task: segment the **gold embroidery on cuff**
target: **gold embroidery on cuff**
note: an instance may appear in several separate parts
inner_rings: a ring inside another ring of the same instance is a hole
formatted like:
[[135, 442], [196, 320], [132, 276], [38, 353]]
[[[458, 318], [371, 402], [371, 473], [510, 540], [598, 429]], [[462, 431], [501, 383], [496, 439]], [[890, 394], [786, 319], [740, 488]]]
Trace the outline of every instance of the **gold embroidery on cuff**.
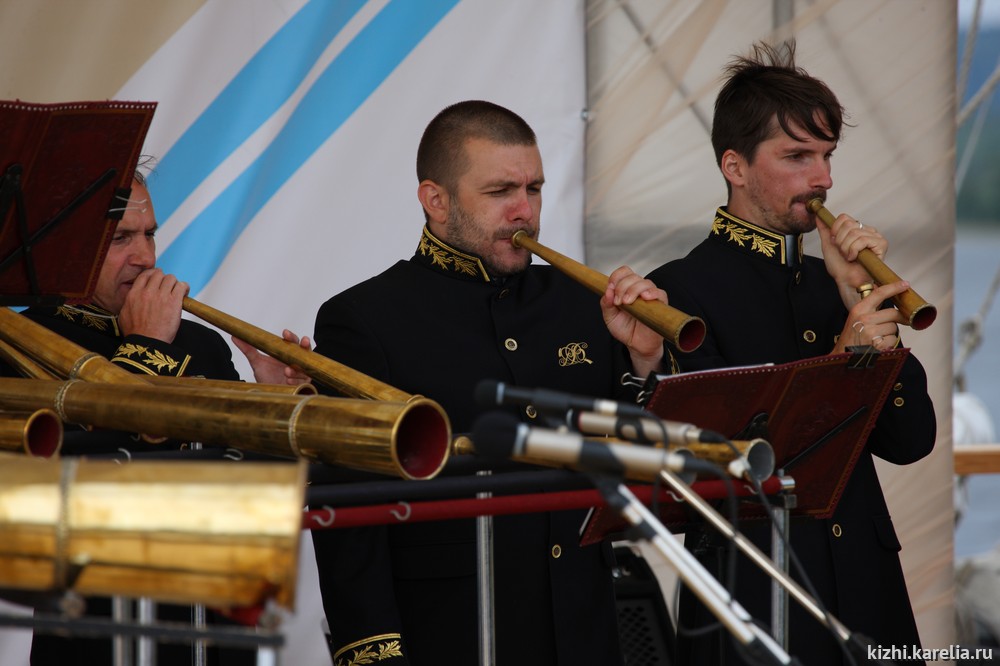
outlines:
[[[403, 657], [400, 633], [391, 633], [373, 636], [344, 646], [338, 650], [334, 656], [334, 666], [355, 666], [388, 660], [397, 657]], [[347, 651], [351, 651], [350, 657], [344, 656]]]

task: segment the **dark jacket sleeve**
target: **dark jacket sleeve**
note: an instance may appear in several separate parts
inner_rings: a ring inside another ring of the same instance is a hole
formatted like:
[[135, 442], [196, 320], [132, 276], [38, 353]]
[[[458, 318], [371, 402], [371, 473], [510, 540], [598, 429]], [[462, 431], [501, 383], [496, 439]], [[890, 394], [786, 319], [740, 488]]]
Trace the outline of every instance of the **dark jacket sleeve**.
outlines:
[[[387, 660], [394, 666], [406, 666], [409, 662], [405, 648], [402, 625], [395, 599], [387, 526], [315, 530], [312, 535], [323, 605], [330, 631], [329, 648], [335, 663], [364, 663]], [[314, 334], [317, 352], [377, 379], [388, 381], [388, 367], [374, 337], [342, 301], [332, 299], [322, 306], [317, 316]]]
[[911, 353], [907, 358], [890, 392], [868, 441], [869, 452], [889, 462], [900, 465], [913, 463], [927, 456], [933, 449], [936, 437], [936, 418], [933, 403], [927, 391], [927, 378], [923, 366]]

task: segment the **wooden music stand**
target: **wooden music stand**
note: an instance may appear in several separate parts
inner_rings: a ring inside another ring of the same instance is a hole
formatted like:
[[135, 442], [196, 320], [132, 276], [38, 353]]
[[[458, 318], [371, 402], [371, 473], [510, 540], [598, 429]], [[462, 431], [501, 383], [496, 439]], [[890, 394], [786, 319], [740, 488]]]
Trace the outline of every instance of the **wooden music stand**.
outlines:
[[[663, 419], [690, 423], [737, 440], [762, 437], [772, 444], [779, 474], [794, 477], [796, 505], [790, 515], [823, 518], [831, 516], [909, 352], [906, 347], [881, 353], [867, 346], [857, 352], [819, 357], [784, 364], [729, 368], [659, 377], [645, 408]], [[596, 508], [584, 529], [583, 543], [592, 543], [622, 528], [621, 520], [602, 507]], [[681, 503], [662, 504], [661, 521], [676, 531], [682, 531], [698, 517], [689, 515]], [[757, 503], [741, 502], [739, 519], [766, 518], [765, 509]]]
[[52, 305], [87, 301], [92, 296], [111, 238], [129, 197], [134, 170], [157, 103], [146, 102], [79, 102], [55, 104], [33, 104], [17, 101], [0, 101], [0, 305]]

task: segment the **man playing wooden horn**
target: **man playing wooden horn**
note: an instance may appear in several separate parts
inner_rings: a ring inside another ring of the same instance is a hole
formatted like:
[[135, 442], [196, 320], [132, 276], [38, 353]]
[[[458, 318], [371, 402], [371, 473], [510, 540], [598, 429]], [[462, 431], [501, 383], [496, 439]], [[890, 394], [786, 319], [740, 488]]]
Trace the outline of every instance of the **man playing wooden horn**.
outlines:
[[[168, 376], [202, 376], [214, 379], [239, 380], [229, 347], [218, 333], [203, 324], [182, 318], [181, 302], [188, 292], [188, 284], [156, 267], [155, 236], [158, 226], [141, 164], [136, 171], [130, 197], [120, 203], [123, 210], [101, 269], [91, 302], [83, 305], [51, 308], [29, 307], [23, 314], [85, 348], [98, 353], [132, 372]], [[298, 384], [308, 378], [235, 338], [234, 343], [247, 355], [258, 382]], [[301, 340], [287, 329], [283, 337], [309, 347], [308, 338]]]
[[[883, 257], [889, 244], [877, 231], [841, 214], [831, 229], [817, 222], [805, 205], [831, 188], [831, 156], [839, 141], [843, 120], [842, 106], [826, 85], [793, 64], [794, 45], [786, 51], [758, 44], [752, 57], [734, 59], [717, 100], [711, 140], [729, 191], [728, 204], [717, 211], [709, 237], [687, 255], [652, 272], [648, 277], [669, 291], [673, 305], [705, 320], [709, 333], [700, 349], [677, 357], [684, 370], [787, 362], [844, 351], [847, 345], [870, 345], [883, 350], [899, 345], [900, 312], [881, 303], [906, 289], [906, 282], [885, 284], [862, 296], [872, 279], [855, 259], [864, 247]], [[827, 609], [848, 627], [882, 645], [911, 646], [920, 644], [898, 556], [900, 548], [873, 464], [873, 455], [896, 464], [910, 464], [931, 453], [937, 427], [923, 368], [912, 354], [907, 360], [830, 519], [796, 521], [791, 528], [791, 542]], [[806, 664], [842, 664], [844, 653], [831, 634], [796, 604], [790, 603], [790, 653]], [[720, 632], [693, 638], [679, 632], [680, 664], [744, 664]], [[771, 617], [769, 579], [741, 557], [735, 596], [756, 618], [766, 621]], [[687, 538], [710, 569], [721, 573], [723, 545], [709, 534], [694, 534]], [[692, 629], [715, 621], [686, 590], [682, 595], [681, 626]], [[821, 236], [823, 259], [802, 255], [802, 235], [816, 229]], [[769, 551], [770, 530], [751, 527], [747, 536]]]
[[[194, 376], [237, 381], [241, 378], [233, 365], [231, 350], [219, 334], [207, 326], [181, 317], [181, 302], [188, 292], [188, 285], [156, 267], [155, 234], [158, 226], [143, 172], [137, 169], [129, 198], [119, 204], [124, 208], [101, 269], [91, 304], [26, 309], [24, 315], [86, 349], [98, 353], [134, 373], [149, 375]], [[79, 638], [36, 633], [32, 643], [31, 664], [42, 666], [73, 663], [112, 664], [112, 639]], [[165, 446], [138, 442], [129, 432], [85, 432], [68, 430], [63, 455], [146, 450]], [[248, 357], [258, 382], [298, 384], [309, 379], [304, 374], [235, 340]], [[252, 650], [209, 648], [209, 662], [221, 664], [255, 664], [256, 658]], [[191, 664], [191, 645], [160, 643], [156, 654], [161, 664]], [[189, 623], [192, 611], [187, 606], [160, 605], [161, 618]], [[87, 614], [110, 615], [110, 607], [107, 598], [88, 599]], [[299, 339], [287, 330], [283, 337], [309, 348], [309, 338]], [[0, 364], [0, 375], [14, 376], [17, 372]], [[211, 610], [209, 621], [222, 621]]]
[[[621, 374], [662, 371], [663, 339], [616, 306], [639, 299], [667, 301], [665, 293], [624, 266], [612, 273], [608, 290], [601, 299], [550, 267], [532, 265], [529, 251], [512, 246], [511, 237], [518, 229], [537, 236], [544, 174], [534, 132], [518, 115], [489, 102], [467, 101], [446, 108], [427, 126], [417, 153], [418, 193], [426, 221], [414, 256], [326, 301], [316, 316], [316, 351], [406, 391], [439, 401], [457, 431], [467, 431], [481, 410], [474, 402], [474, 387], [483, 379], [609, 398], [621, 391]], [[469, 519], [362, 529], [314, 530], [313, 537], [335, 664], [361, 663], [363, 657], [394, 665], [477, 664], [476, 529]], [[496, 663], [527, 665], [621, 664], [611, 573], [611, 544], [578, 547], [583, 511], [494, 518]]]

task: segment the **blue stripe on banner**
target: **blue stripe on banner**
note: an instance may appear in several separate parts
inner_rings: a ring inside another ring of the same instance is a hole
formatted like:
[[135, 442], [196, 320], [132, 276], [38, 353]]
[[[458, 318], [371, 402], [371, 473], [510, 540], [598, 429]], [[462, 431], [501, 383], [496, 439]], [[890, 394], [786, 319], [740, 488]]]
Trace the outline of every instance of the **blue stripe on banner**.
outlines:
[[415, 47], [460, 0], [392, 0], [352, 41], [318, 78], [269, 147], [217, 198], [196, 218], [168, 248], [158, 263], [168, 272], [180, 275], [190, 284], [192, 294], [197, 294], [215, 274], [232, 245], [257, 213], [292, 175], [357, 109]]
[[332, 40], [367, 0], [312, 0], [304, 6], [265, 44], [220, 93], [203, 113], [159, 161], [156, 178], [150, 183], [155, 200], [158, 217], [165, 222], [203, 180], [285, 103], [288, 98], [297, 88]]

